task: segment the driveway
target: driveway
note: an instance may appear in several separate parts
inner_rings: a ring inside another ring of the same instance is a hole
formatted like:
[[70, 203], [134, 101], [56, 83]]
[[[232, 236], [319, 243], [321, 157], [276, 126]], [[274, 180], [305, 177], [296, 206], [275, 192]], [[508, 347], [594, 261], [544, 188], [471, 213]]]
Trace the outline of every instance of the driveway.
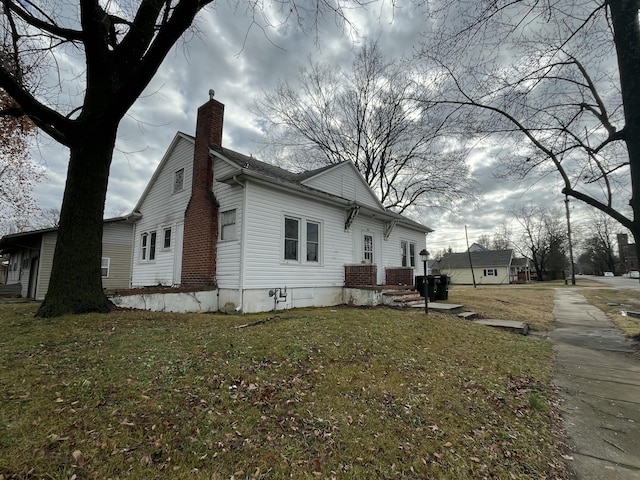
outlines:
[[[562, 401], [563, 423], [568, 445], [568, 466], [579, 480], [619, 480], [640, 479], [640, 392], [640, 360], [636, 343], [626, 338], [603, 312], [589, 304], [579, 291], [571, 288], [556, 289], [554, 313], [557, 327], [549, 336], [554, 345], [556, 357], [555, 383], [559, 388]], [[615, 279], [602, 277], [607, 281]]]

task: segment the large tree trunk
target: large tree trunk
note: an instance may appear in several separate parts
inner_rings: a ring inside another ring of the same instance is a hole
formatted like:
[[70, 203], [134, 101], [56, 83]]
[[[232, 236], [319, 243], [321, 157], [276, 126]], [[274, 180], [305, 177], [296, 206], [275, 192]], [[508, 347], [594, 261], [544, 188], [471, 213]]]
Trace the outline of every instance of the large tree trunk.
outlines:
[[108, 128], [103, 124], [99, 126], [94, 125], [84, 130], [84, 134], [70, 148], [70, 160], [61, 213], [54, 259], [48, 292], [36, 315], [42, 317], [52, 317], [69, 313], [108, 312], [111, 306], [103, 291], [101, 272], [101, 260], [104, 207], [110, 166], [114, 148], [117, 128]]
[[637, 87], [637, 82], [640, 77], [640, 23], [638, 15], [638, 2], [626, 0], [609, 0], [609, 5], [614, 32], [614, 39], [618, 62], [625, 117], [625, 142], [627, 146], [629, 156], [632, 193], [630, 204], [633, 211], [633, 221], [630, 229], [635, 240], [637, 256], [640, 263], [640, 249], [637, 244], [640, 239], [640, 91]]

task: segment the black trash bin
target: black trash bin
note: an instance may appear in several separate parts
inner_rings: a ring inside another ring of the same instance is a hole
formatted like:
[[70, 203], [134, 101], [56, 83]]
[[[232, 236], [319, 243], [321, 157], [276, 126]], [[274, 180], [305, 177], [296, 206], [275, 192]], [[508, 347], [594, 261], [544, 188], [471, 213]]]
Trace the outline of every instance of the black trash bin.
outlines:
[[439, 285], [437, 285], [436, 298], [438, 300], [448, 300], [448, 289], [449, 277], [446, 275], [440, 275]]
[[440, 282], [440, 275], [427, 275], [427, 289], [429, 301], [431, 302], [435, 301], [436, 297], [436, 292]]
[[424, 276], [415, 276], [415, 287], [418, 292], [419, 292], [420, 296], [424, 297], [425, 295], [425, 291], [426, 277]]

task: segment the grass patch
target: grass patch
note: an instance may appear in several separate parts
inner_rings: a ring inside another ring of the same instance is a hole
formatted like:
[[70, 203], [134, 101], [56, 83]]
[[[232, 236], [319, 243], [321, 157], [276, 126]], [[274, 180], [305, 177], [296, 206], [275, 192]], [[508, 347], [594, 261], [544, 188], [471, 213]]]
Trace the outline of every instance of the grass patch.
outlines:
[[479, 318], [487, 318], [528, 322], [532, 331], [547, 332], [553, 330], [554, 317], [552, 312], [555, 289], [560, 285], [552, 284], [535, 284], [535, 289], [528, 286], [480, 286], [476, 287], [464, 285], [454, 285], [450, 286], [448, 303], [458, 303], [464, 305], [465, 310], [476, 312]]
[[[66, 316], [55, 320], [33, 318], [34, 304], [0, 304], [0, 478], [165, 478], [169, 479], [288, 478], [552, 478], [560, 476], [552, 433], [554, 420], [547, 398], [551, 398], [552, 350], [549, 342], [498, 331], [441, 314], [384, 309], [301, 309], [272, 314], [238, 316], [190, 315], [119, 311], [108, 315]], [[236, 326], [263, 319], [271, 320], [245, 329]]]
[[633, 311], [637, 312], [640, 311], [640, 300], [636, 291], [623, 289], [583, 289], [580, 293], [592, 304], [607, 314], [612, 320], [628, 337], [640, 340], [640, 319], [622, 314], [622, 312]]

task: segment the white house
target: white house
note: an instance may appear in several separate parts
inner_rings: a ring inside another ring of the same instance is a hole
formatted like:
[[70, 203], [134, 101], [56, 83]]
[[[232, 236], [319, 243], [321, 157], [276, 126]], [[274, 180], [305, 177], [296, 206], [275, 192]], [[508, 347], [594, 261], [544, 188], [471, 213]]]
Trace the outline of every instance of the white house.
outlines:
[[448, 275], [451, 284], [470, 284], [474, 283], [481, 284], [507, 284], [512, 283], [512, 263], [514, 259], [514, 253], [512, 249], [502, 250], [470, 249], [470, 251], [463, 253], [447, 253], [439, 260], [434, 263], [433, 270], [440, 274]]
[[170, 286], [195, 287], [216, 291], [218, 308], [252, 312], [291, 307], [334, 305], [344, 303], [344, 287], [413, 283], [414, 267], [420, 267], [418, 252], [425, 247], [425, 236], [430, 228], [384, 208], [352, 163], [346, 162], [312, 171], [295, 173], [221, 147], [224, 106], [212, 98], [199, 109], [195, 138], [182, 133], [176, 135], [132, 213], [135, 224], [132, 269], [132, 287]]

